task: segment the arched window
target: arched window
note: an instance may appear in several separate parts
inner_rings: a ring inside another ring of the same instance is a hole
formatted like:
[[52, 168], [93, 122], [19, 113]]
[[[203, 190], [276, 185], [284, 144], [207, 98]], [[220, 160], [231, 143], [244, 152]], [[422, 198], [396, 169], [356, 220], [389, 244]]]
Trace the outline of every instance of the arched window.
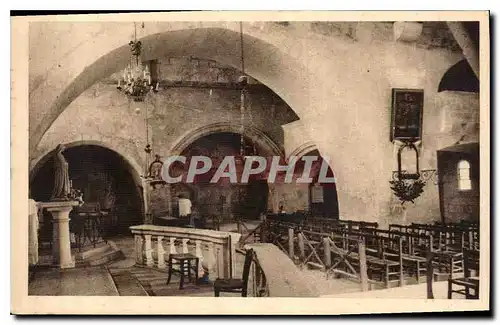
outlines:
[[471, 190], [472, 187], [470, 175], [470, 164], [469, 162], [465, 160], [461, 160], [458, 164], [458, 189], [463, 191], [467, 190]]

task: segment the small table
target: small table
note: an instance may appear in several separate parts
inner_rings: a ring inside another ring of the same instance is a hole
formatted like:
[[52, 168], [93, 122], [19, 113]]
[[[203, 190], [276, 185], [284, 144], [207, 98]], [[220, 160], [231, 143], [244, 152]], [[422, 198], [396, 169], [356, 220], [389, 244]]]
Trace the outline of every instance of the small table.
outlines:
[[[183, 254], [170, 254], [168, 263], [169, 265], [167, 285], [170, 283], [172, 273], [175, 272], [180, 273], [180, 284], [179, 289], [183, 289], [184, 283], [184, 279], [187, 274], [188, 279], [191, 283], [192, 278], [191, 277], [191, 270], [195, 271], [195, 281], [199, 280], [198, 279], [199, 258], [194, 255], [187, 253]], [[179, 265], [179, 270], [173, 269], [173, 265]], [[191, 264], [192, 261], [195, 261], [194, 265]]]

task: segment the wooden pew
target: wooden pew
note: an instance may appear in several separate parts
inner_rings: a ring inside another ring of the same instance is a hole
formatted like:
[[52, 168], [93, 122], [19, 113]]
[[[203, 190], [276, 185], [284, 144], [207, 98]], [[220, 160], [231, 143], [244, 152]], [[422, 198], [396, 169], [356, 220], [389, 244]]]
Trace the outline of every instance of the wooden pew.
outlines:
[[[426, 264], [427, 258], [421, 255], [417, 255], [414, 250], [415, 244], [421, 241], [427, 242], [426, 246], [432, 250], [432, 236], [424, 236], [409, 232], [403, 232], [392, 230], [389, 233], [390, 236], [394, 238], [401, 238], [402, 243], [401, 246], [402, 251], [401, 254], [403, 262], [403, 266], [405, 270], [408, 275], [415, 276], [417, 283], [420, 283], [421, 276], [425, 274], [426, 270]], [[392, 252], [392, 248], [389, 248], [388, 251], [393, 254], [394, 258], [399, 256], [399, 251]]]
[[[393, 238], [389, 236], [389, 232], [385, 230], [373, 229], [363, 232], [359, 230], [350, 230], [341, 229], [341, 232], [334, 233], [334, 235], [347, 240], [348, 244], [347, 247], [344, 245], [338, 248], [344, 251], [355, 251], [355, 247], [352, 247], [353, 243], [352, 238], [361, 238], [365, 245], [368, 278], [374, 282], [383, 283], [387, 289], [392, 283], [397, 282], [400, 286], [404, 285], [404, 278], [402, 266], [403, 265], [399, 247], [402, 244], [399, 238]], [[356, 253], [350, 253], [349, 257], [351, 264], [356, 265], [359, 258]], [[391, 252], [387, 251], [389, 247], [398, 247], [398, 249]], [[396, 259], [392, 259], [396, 251]]]

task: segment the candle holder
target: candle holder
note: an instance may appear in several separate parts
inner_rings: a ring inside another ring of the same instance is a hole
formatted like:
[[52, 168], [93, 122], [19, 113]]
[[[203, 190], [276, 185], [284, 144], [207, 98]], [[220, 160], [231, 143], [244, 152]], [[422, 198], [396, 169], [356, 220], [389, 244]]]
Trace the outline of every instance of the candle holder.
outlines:
[[136, 102], [143, 102], [147, 94], [151, 91], [155, 93], [159, 91], [159, 81], [153, 81], [150, 72], [150, 63], [149, 61], [144, 64], [141, 59], [142, 43], [135, 38], [134, 40], [129, 42], [131, 54], [130, 62], [123, 72], [123, 76], [118, 81], [117, 89], [122, 91]]

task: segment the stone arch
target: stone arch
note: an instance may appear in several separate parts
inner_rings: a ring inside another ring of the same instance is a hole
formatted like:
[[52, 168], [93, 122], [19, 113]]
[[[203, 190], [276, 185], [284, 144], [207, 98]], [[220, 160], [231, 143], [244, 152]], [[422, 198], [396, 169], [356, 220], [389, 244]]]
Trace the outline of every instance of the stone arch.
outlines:
[[[316, 169], [316, 173], [313, 177], [313, 182], [308, 185], [309, 211], [314, 215], [320, 215], [329, 218], [339, 218], [339, 197], [336, 183], [325, 183], [321, 184], [318, 179], [319, 169]], [[314, 156], [319, 155], [323, 162], [327, 162], [329, 171], [327, 173], [328, 178], [336, 175], [333, 168], [321, 155], [315, 145], [310, 143], [306, 143], [297, 148], [297, 157], [301, 157], [315, 153]], [[321, 190], [323, 199], [321, 203], [314, 202], [313, 197], [313, 193], [320, 188]]]
[[[91, 203], [97, 202], [101, 204], [101, 208], [110, 211], [111, 224], [109, 229], [118, 233], [127, 233], [130, 225], [138, 224], [147, 211], [144, 189], [139, 168], [136, 162], [127, 157], [112, 145], [94, 140], [81, 140], [63, 144], [66, 146], [65, 155], [69, 164], [70, 176], [76, 188], [83, 192], [85, 200]], [[50, 186], [53, 181], [51, 160], [54, 148], [38, 157], [30, 171], [29, 180], [30, 197], [36, 200], [43, 201], [47, 200], [51, 190]]]
[[[241, 124], [234, 122], [220, 122], [199, 127], [193, 130], [188, 131], [173, 144], [167, 155], [169, 156], [180, 155], [191, 145], [197, 140], [209, 135], [220, 133], [230, 133], [241, 134]], [[283, 158], [285, 158], [283, 150], [272, 139], [259, 129], [253, 126], [245, 126], [244, 135], [249, 138], [257, 144], [257, 146], [265, 150], [269, 154]], [[272, 193], [274, 192], [275, 184], [266, 182], [267, 190], [267, 204], [268, 208], [273, 207], [272, 198]], [[189, 187], [191, 187], [189, 184], [183, 183]], [[274, 211], [277, 209], [271, 209]]]
[[[224, 132], [228, 132], [240, 134], [241, 132], [241, 127], [238, 123], [228, 122], [221, 122], [200, 127], [186, 133], [175, 142], [170, 150], [169, 155], [179, 155], [195, 141], [205, 136], [216, 133]], [[248, 137], [258, 145], [273, 154], [284, 158], [283, 152], [277, 144], [263, 132], [258, 128], [251, 126], [245, 126], [244, 136]]]
[[[112, 144], [101, 141], [95, 140], [81, 140], [63, 144], [68, 148], [77, 147], [87, 145], [98, 146], [109, 150], [113, 152], [119, 156], [128, 166], [135, 184], [138, 186], [142, 186], [141, 173], [142, 175], [141, 169], [139, 165], [135, 160], [124, 153], [118, 148]], [[49, 160], [54, 149], [51, 149], [39, 155], [33, 162], [30, 169], [29, 175], [29, 179], [30, 183], [42, 165]]]
[[[308, 141], [304, 143], [295, 148], [288, 156], [287, 154], [287, 159], [288, 159], [293, 156], [296, 156], [298, 160], [299, 159], [303, 156], [315, 150], [316, 150], [321, 153], [321, 152], [317, 145], [312, 141]], [[328, 157], [322, 156], [328, 163], [329, 166], [332, 171], [335, 171], [334, 165], [336, 160], [334, 157], [326, 156]]]
[[[74, 51], [61, 59], [58, 69], [49, 69], [34, 89], [30, 89], [30, 126], [30, 153], [34, 152], [42, 137], [55, 120], [74, 99], [96, 82], [125, 67], [129, 59], [130, 52], [128, 42], [120, 42], [120, 37], [124, 38], [124, 32], [114, 28], [110, 31], [120, 36], [110, 40], [109, 33], [103, 33], [81, 44], [78, 51]], [[177, 56], [198, 56], [214, 60], [238, 69], [241, 65], [239, 49], [240, 35], [236, 28], [226, 26], [224, 27], [190, 28], [182, 26], [186, 29], [172, 30], [162, 26], [158, 32], [139, 39], [144, 45], [144, 60]], [[281, 50], [273, 44], [263, 39], [261, 31], [259, 37], [244, 33], [244, 50], [247, 55], [245, 62], [246, 73], [267, 86], [288, 103], [293, 102], [292, 97], [303, 97], [295, 92], [286, 91], [290, 87], [295, 88], [306, 82], [307, 70], [303, 64]], [[75, 60], [75, 56], [85, 49], [93, 51], [95, 57]], [[302, 77], [297, 79], [297, 74]]]
[[311, 141], [307, 141], [296, 148], [289, 154], [287, 155], [287, 159], [288, 159], [293, 156], [297, 156], [299, 159], [306, 154], [314, 150], [318, 150], [318, 149], [315, 143]]

